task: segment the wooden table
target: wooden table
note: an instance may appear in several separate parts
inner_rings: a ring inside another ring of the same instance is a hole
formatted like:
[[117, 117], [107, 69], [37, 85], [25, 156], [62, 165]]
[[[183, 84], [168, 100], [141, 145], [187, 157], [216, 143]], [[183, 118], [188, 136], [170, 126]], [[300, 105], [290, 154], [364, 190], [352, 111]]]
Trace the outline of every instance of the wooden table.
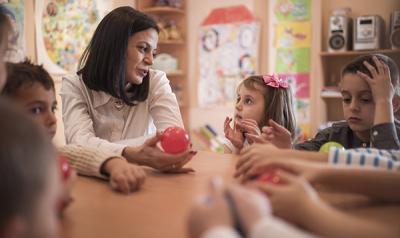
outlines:
[[[65, 211], [62, 223], [62, 237], [67, 238], [141, 238], [161, 237], [166, 238], [177, 238], [186, 237], [186, 221], [187, 213], [196, 195], [205, 191], [209, 178], [218, 175], [224, 177], [226, 181], [233, 181], [232, 176], [236, 159], [229, 155], [225, 155], [208, 152], [200, 152], [188, 165], [197, 171], [192, 174], [161, 174], [149, 169], [146, 181], [140, 191], [127, 195], [120, 194], [112, 191], [107, 182], [91, 178], [79, 177], [73, 189], [74, 203]], [[400, 228], [400, 205], [377, 205], [372, 204], [364, 198], [356, 197], [346, 198], [342, 195], [338, 196], [328, 195], [328, 200], [345, 209], [357, 216], [388, 222]]]

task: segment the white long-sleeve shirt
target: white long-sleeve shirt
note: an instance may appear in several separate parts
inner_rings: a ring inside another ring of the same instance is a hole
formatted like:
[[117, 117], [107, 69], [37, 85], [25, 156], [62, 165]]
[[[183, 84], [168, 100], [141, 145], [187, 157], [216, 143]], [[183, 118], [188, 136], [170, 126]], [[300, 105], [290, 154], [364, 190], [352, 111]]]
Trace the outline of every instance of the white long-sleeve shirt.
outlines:
[[[170, 126], [178, 126], [183, 127], [183, 124], [177, 100], [175, 95], [172, 91], [165, 73], [157, 70], [150, 70], [150, 85], [148, 98], [143, 102], [138, 103], [135, 107], [126, 105], [118, 99], [104, 92], [91, 90], [87, 88], [83, 81], [77, 76], [68, 76], [63, 78], [61, 92], [63, 108], [63, 118], [65, 130], [66, 142], [99, 148], [122, 156], [122, 152], [126, 145], [115, 142], [129, 139], [131, 145], [136, 145], [143, 141], [143, 137], [153, 134], [157, 131], [161, 131]], [[141, 141], [135, 144], [135, 140]]]

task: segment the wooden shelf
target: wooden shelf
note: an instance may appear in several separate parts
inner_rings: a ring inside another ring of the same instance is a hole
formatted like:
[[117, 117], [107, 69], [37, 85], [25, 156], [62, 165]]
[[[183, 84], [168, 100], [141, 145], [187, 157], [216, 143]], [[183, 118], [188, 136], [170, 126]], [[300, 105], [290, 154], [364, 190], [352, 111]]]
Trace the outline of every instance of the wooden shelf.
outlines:
[[185, 75], [183, 71], [181, 70], [176, 70], [178, 71], [174, 71], [166, 72], [166, 73], [168, 77], [174, 77], [183, 76]]
[[168, 14], [180, 14], [184, 15], [185, 14], [184, 10], [180, 9], [181, 8], [165, 7], [161, 6], [159, 7], [151, 7], [143, 9], [142, 10], [143, 12], [153, 14], [167, 13]]
[[180, 41], [166, 40], [161, 40], [163, 41], [159, 41], [158, 44], [161, 45], [181, 45], [185, 44], [185, 42], [181, 40]]
[[326, 57], [345, 56], [355, 56], [369, 54], [381, 53], [384, 54], [400, 54], [400, 49], [382, 49], [380, 50], [359, 51], [355, 51], [337, 52], [327, 52], [325, 51], [320, 53], [320, 56], [322, 57]]
[[[172, 21], [173, 21], [181, 35], [182, 39], [178, 40], [168, 36], [168, 34], [165, 34], [167, 40], [163, 40], [159, 39], [158, 44], [158, 53], [165, 53], [170, 55], [177, 59], [179, 67], [178, 70], [174, 71], [165, 72], [170, 81], [171, 89], [176, 95], [185, 127], [188, 129], [190, 128], [190, 110], [186, 110], [190, 107], [190, 99], [187, 74], [188, 65], [187, 54], [187, 46], [188, 46], [186, 37], [187, 15], [187, 0], [180, 0], [181, 4], [181, 7], [163, 6], [154, 6], [155, 0], [136, 0], [136, 5], [139, 10], [155, 17], [153, 18], [161, 23], [166, 23], [165, 28]], [[169, 33], [167, 29], [167, 33]]]

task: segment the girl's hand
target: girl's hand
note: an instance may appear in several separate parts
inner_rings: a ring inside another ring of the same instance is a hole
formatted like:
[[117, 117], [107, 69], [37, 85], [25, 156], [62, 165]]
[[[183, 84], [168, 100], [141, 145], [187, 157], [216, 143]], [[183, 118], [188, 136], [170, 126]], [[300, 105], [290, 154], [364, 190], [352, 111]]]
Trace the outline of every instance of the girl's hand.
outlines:
[[375, 102], [382, 100], [390, 103], [394, 95], [394, 88], [391, 82], [390, 72], [389, 67], [375, 56], [373, 56], [373, 60], [377, 68], [377, 69], [370, 64], [366, 61], [364, 61], [364, 64], [368, 69], [372, 76], [372, 78], [365, 74], [357, 70], [357, 75], [365, 80], [369, 85], [371, 89]]
[[259, 137], [261, 137], [261, 131], [256, 121], [252, 119], [244, 119], [237, 124], [237, 125], [240, 130], [245, 132], [244, 134], [250, 144], [255, 143], [253, 142], [257, 143]]
[[259, 190], [267, 195], [272, 206], [273, 214], [292, 223], [299, 224], [301, 223], [304, 216], [310, 209], [320, 202], [316, 192], [304, 178], [279, 170], [276, 173], [284, 184], [280, 185], [276, 185], [258, 182], [253, 182], [249, 184], [250, 187], [259, 189]]
[[104, 166], [104, 172], [108, 173], [109, 175], [110, 186], [116, 190], [127, 194], [131, 192], [139, 189], [143, 184], [145, 180], [145, 171], [139, 166], [128, 163], [125, 159], [119, 157], [115, 157], [108, 160]]
[[280, 125], [271, 119], [268, 121], [269, 126], [264, 126], [262, 129], [262, 136], [267, 142], [272, 144], [279, 148], [286, 149], [290, 149], [292, 146], [291, 133], [284, 127]]
[[224, 122], [224, 133], [226, 138], [240, 151], [243, 147], [244, 141], [244, 137], [242, 132], [238, 126], [234, 123], [234, 128], [231, 128], [230, 123], [232, 120], [232, 118], [226, 117], [225, 121]]
[[162, 172], [171, 173], [185, 173], [194, 172], [193, 168], [182, 168], [198, 153], [190, 148], [186, 151], [179, 154], [169, 154], [164, 152], [158, 148], [157, 143], [159, 140], [160, 134], [156, 133], [158, 134], [152, 138], [148, 139], [142, 146], [138, 147], [126, 147], [123, 152], [124, 157], [130, 162], [151, 167], [158, 170]]

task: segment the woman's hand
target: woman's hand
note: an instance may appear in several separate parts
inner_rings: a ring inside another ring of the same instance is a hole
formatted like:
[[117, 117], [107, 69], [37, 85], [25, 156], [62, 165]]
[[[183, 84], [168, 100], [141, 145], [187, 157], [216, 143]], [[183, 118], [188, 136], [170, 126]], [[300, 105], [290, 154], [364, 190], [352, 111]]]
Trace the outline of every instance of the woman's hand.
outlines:
[[105, 172], [109, 175], [109, 181], [112, 188], [116, 190], [127, 194], [131, 192], [139, 189], [143, 184], [145, 180], [145, 171], [139, 166], [132, 164], [128, 163], [125, 159], [118, 157], [114, 157], [105, 162], [103, 167]]
[[194, 172], [193, 168], [183, 168], [183, 166], [189, 162], [198, 152], [190, 149], [182, 153], [178, 154], [169, 154], [162, 151], [157, 145], [160, 135], [158, 134], [155, 136], [145, 141], [144, 145], [137, 147], [126, 147], [123, 152], [123, 155], [129, 162], [148, 166], [158, 170], [162, 172], [173, 173], [183, 173]]
[[232, 118], [226, 117], [224, 124], [224, 133], [226, 138], [240, 151], [243, 147], [244, 141], [244, 137], [242, 132], [234, 122], [234, 127], [233, 129], [230, 125], [231, 120], [232, 122]]

